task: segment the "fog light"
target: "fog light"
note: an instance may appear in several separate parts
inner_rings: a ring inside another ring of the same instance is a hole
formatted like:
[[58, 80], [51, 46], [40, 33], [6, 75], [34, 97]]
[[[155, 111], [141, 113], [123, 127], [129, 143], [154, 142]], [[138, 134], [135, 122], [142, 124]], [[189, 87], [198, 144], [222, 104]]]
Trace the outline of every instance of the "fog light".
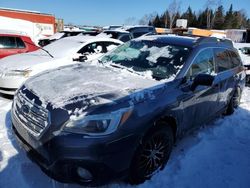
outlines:
[[82, 180], [87, 182], [92, 181], [93, 177], [91, 173], [87, 170], [81, 167], [78, 167], [77, 169], [77, 173], [78, 175], [81, 179]]

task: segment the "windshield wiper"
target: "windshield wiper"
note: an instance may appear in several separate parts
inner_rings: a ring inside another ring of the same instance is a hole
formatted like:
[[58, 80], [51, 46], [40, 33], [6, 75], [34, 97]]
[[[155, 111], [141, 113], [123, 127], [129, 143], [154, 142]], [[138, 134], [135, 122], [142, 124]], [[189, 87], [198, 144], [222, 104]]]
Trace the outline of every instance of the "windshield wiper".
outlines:
[[131, 69], [124, 66], [112, 63], [109, 63], [110, 66], [121, 69], [124, 69], [131, 73], [133, 73], [137, 75], [143, 76], [143, 74], [141, 74]]
[[26, 43], [34, 46], [39, 48], [40, 49], [44, 51], [52, 58], [54, 58], [54, 57], [50, 52], [39, 46], [36, 46], [36, 45], [26, 41], [23, 41]]

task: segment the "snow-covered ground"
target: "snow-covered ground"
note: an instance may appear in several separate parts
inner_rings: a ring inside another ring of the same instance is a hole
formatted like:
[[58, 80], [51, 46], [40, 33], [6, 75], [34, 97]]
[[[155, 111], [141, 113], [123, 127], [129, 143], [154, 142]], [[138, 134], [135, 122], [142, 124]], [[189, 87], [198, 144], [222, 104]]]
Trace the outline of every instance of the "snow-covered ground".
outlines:
[[[250, 88], [245, 88], [240, 106], [233, 115], [221, 118], [210, 124], [196, 131], [179, 141], [173, 151], [170, 159], [165, 169], [159, 173], [155, 175], [152, 179], [136, 187], [143, 188], [149, 187], [198, 188], [215, 187], [250, 188]], [[11, 100], [0, 98], [0, 188], [30, 188], [34, 187], [39, 188], [62, 187], [75, 188], [81, 186], [63, 184], [56, 182], [44, 175], [37, 165], [32, 163], [26, 156], [25, 152], [21, 149], [14, 138], [11, 129], [10, 115], [9, 111], [11, 106]], [[114, 183], [104, 187], [122, 187], [131, 188], [131, 186], [123, 183]]]

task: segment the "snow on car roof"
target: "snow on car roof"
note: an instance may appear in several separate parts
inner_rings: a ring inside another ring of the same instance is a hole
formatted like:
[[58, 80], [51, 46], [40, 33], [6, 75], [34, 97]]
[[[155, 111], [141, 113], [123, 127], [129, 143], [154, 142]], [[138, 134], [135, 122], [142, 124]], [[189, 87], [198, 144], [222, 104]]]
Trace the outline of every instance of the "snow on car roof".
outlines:
[[69, 37], [63, 38], [52, 43], [43, 48], [50, 52], [53, 56], [59, 57], [64, 56], [71, 53], [75, 53], [82, 47], [86, 44], [88, 43], [102, 41], [108, 41], [120, 44], [122, 44], [122, 42], [118, 40], [113, 39], [106, 37], [88, 36], [71, 36], [73, 37]]
[[194, 42], [196, 38], [192, 37], [185, 36], [169, 35], [144, 35], [138, 38], [132, 40], [142, 40], [155, 41], [163, 43], [177, 45], [190, 47], [193, 46], [193, 42]]
[[121, 28], [117, 28], [113, 30], [107, 30], [103, 32], [115, 32], [126, 33], [130, 33], [130, 32], [125, 30]]

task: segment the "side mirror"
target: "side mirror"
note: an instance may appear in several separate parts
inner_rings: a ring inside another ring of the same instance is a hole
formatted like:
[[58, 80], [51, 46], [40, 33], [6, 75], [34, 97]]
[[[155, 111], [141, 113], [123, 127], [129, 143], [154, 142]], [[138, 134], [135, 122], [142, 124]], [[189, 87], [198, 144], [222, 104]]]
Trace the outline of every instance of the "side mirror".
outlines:
[[192, 92], [193, 91], [195, 90], [197, 86], [201, 85], [202, 86], [212, 86], [214, 80], [214, 76], [213, 76], [206, 74], [201, 74], [197, 75], [194, 79], [192, 84], [190, 88]]
[[88, 59], [86, 55], [82, 55], [77, 58], [73, 58], [73, 62], [74, 61], [84, 62]]

